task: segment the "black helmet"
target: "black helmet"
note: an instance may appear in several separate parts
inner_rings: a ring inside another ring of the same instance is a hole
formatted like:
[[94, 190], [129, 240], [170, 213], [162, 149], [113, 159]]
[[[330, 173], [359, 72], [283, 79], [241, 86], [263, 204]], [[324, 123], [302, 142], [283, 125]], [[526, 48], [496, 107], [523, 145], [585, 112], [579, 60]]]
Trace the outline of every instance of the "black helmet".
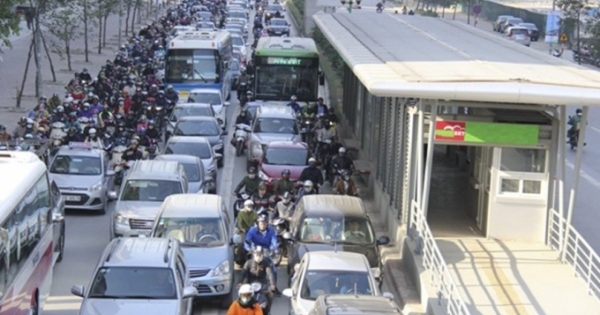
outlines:
[[267, 188], [265, 184], [261, 182], [258, 187], [258, 190], [266, 190], [266, 188]]
[[282, 171], [282, 175], [290, 175], [291, 173], [289, 169], [285, 169]]
[[248, 173], [251, 174], [256, 174], [257, 172], [257, 171], [255, 167], [251, 167], [248, 169]]
[[577, 109], [576, 112], [577, 114], [582, 113], [582, 109]]

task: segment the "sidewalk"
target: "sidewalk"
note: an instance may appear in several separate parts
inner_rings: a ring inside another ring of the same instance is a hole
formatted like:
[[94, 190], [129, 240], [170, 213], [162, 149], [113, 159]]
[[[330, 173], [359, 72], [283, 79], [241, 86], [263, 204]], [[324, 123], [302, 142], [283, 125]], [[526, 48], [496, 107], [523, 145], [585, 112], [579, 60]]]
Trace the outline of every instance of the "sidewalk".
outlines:
[[[20, 108], [15, 108], [17, 92], [21, 85], [26, 64], [32, 35], [25, 26], [22, 33], [11, 37], [13, 49], [4, 48], [4, 54], [0, 56], [4, 60], [0, 64], [0, 89], [0, 124], [6, 126], [9, 131], [13, 130], [19, 118], [26, 115], [37, 103], [35, 96], [35, 77], [36, 69], [33, 55], [31, 59]], [[61, 100], [64, 100], [64, 86], [72, 79], [74, 72], [79, 72], [86, 67], [94, 77], [108, 59], [113, 60], [118, 46], [118, 33], [119, 19], [118, 14], [112, 14], [107, 21], [107, 42], [101, 54], [97, 54], [97, 29], [93, 31], [89, 37], [89, 62], [85, 62], [83, 36], [71, 42], [73, 72], [68, 70], [66, 58], [62, 60], [57, 54], [50, 52], [51, 57], [56, 74], [56, 82], [53, 82], [49, 63], [44, 51], [42, 49], [42, 57], [43, 95], [49, 98], [55, 93], [59, 93]], [[136, 32], [142, 26], [147, 24], [148, 20], [144, 20], [144, 14], [142, 14], [142, 23], [134, 25]], [[126, 16], [122, 16], [123, 41], [128, 40], [124, 33]], [[51, 35], [45, 32], [46, 42], [49, 45]], [[153, 19], [155, 15], [150, 13], [149, 21]], [[126, 6], [123, 11], [126, 15]]]

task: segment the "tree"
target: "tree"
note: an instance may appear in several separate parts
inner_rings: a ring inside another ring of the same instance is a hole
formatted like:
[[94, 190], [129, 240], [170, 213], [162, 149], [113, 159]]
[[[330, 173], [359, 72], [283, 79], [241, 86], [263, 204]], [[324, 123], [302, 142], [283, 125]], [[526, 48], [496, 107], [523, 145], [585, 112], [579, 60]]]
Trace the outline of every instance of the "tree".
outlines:
[[80, 31], [81, 25], [81, 20], [80, 15], [82, 8], [74, 2], [67, 2], [65, 5], [50, 12], [45, 16], [42, 23], [53, 37], [50, 41], [51, 50], [64, 60], [66, 57], [68, 65], [68, 70], [72, 72], [71, 47], [72, 41], [78, 38], [82, 35]]
[[575, 33], [577, 44], [577, 51], [580, 51], [580, 36], [581, 14], [584, 9], [589, 8], [588, 0], [559, 0], [556, 4], [558, 8], [560, 8], [563, 14], [561, 21], [561, 27], [566, 28], [570, 25], [575, 25]]
[[[0, 0], [0, 42], [8, 47], [12, 47], [10, 43], [9, 38], [11, 34], [16, 34], [20, 31], [19, 26], [20, 21], [22, 16], [15, 14], [15, 7], [23, 3], [23, 0]], [[0, 46], [0, 53], [2, 53], [2, 50]]]

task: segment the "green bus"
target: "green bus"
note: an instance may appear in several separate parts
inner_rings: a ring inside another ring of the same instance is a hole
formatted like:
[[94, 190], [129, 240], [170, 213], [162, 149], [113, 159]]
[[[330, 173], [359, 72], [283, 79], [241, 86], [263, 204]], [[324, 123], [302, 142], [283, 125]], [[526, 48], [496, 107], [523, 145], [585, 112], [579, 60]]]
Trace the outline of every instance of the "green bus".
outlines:
[[255, 71], [254, 76], [253, 92], [256, 100], [267, 101], [289, 101], [294, 94], [300, 102], [314, 102], [318, 99], [319, 79], [319, 54], [314, 40], [310, 38], [290, 37], [261, 37], [255, 50], [253, 60]]

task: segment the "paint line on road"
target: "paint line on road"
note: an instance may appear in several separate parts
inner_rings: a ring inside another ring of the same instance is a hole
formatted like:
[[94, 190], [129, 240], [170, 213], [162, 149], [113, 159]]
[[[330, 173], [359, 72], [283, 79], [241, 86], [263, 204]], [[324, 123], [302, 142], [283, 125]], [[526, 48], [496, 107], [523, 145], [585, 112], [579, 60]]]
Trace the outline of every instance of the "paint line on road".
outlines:
[[45, 312], [52, 311], [66, 311], [73, 310], [77, 311], [81, 308], [82, 298], [74, 296], [50, 296], [46, 301], [43, 309]]
[[[235, 131], [235, 122], [236, 118], [240, 111], [239, 105], [238, 107], [237, 105], [233, 112], [232, 119], [229, 119], [230, 123], [228, 123], [230, 131], [224, 142], [224, 165], [220, 181], [220, 191], [217, 193], [222, 196], [226, 207], [226, 209], [231, 209], [231, 197], [234, 183], [233, 182], [233, 175], [235, 164], [236, 154], [235, 149], [230, 143], [231, 139], [234, 135]], [[232, 209], [227, 211], [233, 211]]]
[[588, 126], [594, 131], [600, 133], [600, 129], [592, 126]]
[[[582, 169], [580, 172], [580, 177], [585, 179], [597, 188], [600, 188], [600, 181], [597, 180], [593, 177], [584, 171]], [[566, 166], [574, 170], [574, 164], [569, 161], [566, 161]]]

